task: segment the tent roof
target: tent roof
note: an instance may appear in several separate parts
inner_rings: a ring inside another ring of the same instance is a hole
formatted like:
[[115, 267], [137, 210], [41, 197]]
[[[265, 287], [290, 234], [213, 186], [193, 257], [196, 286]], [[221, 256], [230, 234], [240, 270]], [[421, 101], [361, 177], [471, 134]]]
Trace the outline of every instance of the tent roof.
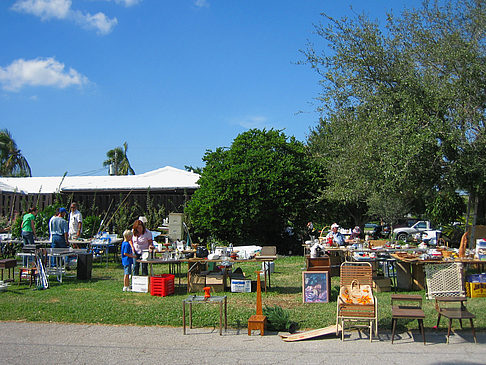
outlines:
[[[169, 166], [137, 175], [117, 176], [75, 176], [55, 177], [46, 177], [0, 178], [0, 190], [5, 191], [15, 191], [31, 194], [38, 193], [50, 193], [63, 192], [121, 190], [144, 190], [149, 188], [153, 190], [196, 189], [200, 186], [197, 183], [200, 176], [197, 174]], [[4, 186], [10, 188], [10, 190], [3, 189]]]

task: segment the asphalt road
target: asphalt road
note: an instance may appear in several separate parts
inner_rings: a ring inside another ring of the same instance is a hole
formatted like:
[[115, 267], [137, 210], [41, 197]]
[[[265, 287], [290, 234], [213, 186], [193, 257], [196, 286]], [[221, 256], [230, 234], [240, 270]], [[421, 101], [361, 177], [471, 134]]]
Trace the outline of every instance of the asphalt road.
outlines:
[[392, 346], [389, 331], [381, 331], [379, 338], [370, 343], [366, 335], [354, 329], [344, 342], [333, 336], [297, 342], [284, 342], [275, 332], [260, 336], [255, 332], [253, 336], [248, 336], [245, 328], [241, 330], [230, 329], [220, 337], [219, 329], [207, 328], [190, 329], [185, 336], [181, 328], [93, 325], [11, 322], [0, 322], [0, 364], [133, 364], [137, 363], [216, 364], [274, 364], [278, 363], [293, 364], [324, 364], [328, 363], [349, 364], [486, 364], [486, 332], [477, 333], [478, 344], [474, 343], [471, 332], [467, 326], [451, 335], [450, 343], [446, 345], [446, 331], [442, 330], [436, 331], [432, 330], [426, 331], [427, 345], [423, 344], [420, 332], [401, 333]]

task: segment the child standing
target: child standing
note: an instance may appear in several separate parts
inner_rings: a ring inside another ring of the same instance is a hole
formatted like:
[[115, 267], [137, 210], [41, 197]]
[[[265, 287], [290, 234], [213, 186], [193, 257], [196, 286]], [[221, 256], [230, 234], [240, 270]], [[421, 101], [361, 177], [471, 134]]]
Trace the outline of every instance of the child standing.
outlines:
[[137, 258], [133, 253], [131, 242], [133, 234], [131, 230], [125, 230], [123, 234], [124, 240], [121, 246], [122, 264], [124, 268], [124, 284], [123, 291], [131, 291], [130, 284], [130, 279], [129, 277], [132, 273], [133, 258]]

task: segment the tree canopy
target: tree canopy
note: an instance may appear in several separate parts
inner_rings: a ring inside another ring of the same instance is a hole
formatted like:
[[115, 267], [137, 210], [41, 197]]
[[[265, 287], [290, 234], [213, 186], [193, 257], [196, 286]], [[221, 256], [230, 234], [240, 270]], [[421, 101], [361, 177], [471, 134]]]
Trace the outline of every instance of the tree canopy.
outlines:
[[318, 72], [323, 89], [319, 100], [323, 118], [310, 135], [308, 141], [310, 149], [326, 170], [332, 171], [329, 177], [329, 187], [325, 192], [326, 198], [342, 201], [364, 203], [368, 215], [392, 220], [407, 213], [424, 213], [428, 202], [434, 201], [439, 192], [461, 189], [473, 193], [483, 192], [486, 185], [484, 163], [486, 148], [484, 137], [486, 66], [485, 58], [486, 4], [485, 0], [467, 0], [462, 2], [451, 1], [443, 6], [425, 1], [421, 9], [404, 11], [399, 17], [389, 14], [385, 27], [363, 15], [352, 18], [336, 19], [324, 15], [325, 22], [316, 26], [316, 33], [323, 44], [309, 45], [304, 52], [306, 62]]
[[10, 177], [28, 177], [32, 176], [30, 166], [25, 157], [21, 154], [21, 150], [17, 146], [10, 132], [6, 129], [2, 129], [0, 132], [0, 172], [1, 176]]
[[193, 196], [186, 210], [189, 214], [191, 223], [198, 236], [238, 244], [277, 244], [282, 247], [284, 241], [305, 227], [313, 207], [313, 202], [322, 183], [320, 174], [312, 162], [304, 145], [293, 137], [289, 138], [281, 131], [252, 129], [237, 136], [229, 148], [220, 147], [213, 151], [207, 151], [203, 159], [206, 164], [202, 171], [199, 183], [200, 187]]
[[127, 142], [123, 142], [123, 147], [116, 147], [113, 149], [108, 151], [106, 155], [108, 159], [103, 162], [103, 166], [112, 169], [111, 173], [115, 175], [135, 175], [135, 172], [131, 166], [127, 154], [127, 149], [128, 147]]

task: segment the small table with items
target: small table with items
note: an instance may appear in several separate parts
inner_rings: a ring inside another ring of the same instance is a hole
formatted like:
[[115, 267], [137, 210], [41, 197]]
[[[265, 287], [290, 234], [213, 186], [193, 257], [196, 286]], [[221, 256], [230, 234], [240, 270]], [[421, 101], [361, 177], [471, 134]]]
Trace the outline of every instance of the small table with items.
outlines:
[[219, 331], [222, 336], [223, 308], [224, 305], [224, 324], [225, 332], [227, 329], [227, 296], [212, 296], [208, 298], [201, 296], [191, 295], [183, 300], [183, 334], [186, 335], [186, 304], [189, 304], [189, 327], [192, 328], [192, 307], [193, 303], [219, 303]]
[[462, 329], [462, 319], [469, 319], [475, 343], [477, 343], [477, 341], [473, 321], [475, 315], [469, 312], [466, 308], [464, 303], [468, 300], [465, 296], [453, 297], [453, 296], [446, 297], [436, 297], [435, 300], [436, 305], [436, 309], [438, 313], [438, 318], [436, 327], [438, 328], [439, 326], [441, 315], [449, 319], [448, 331], [447, 338], [447, 343], [449, 343], [449, 338], [453, 319], [458, 319]]

